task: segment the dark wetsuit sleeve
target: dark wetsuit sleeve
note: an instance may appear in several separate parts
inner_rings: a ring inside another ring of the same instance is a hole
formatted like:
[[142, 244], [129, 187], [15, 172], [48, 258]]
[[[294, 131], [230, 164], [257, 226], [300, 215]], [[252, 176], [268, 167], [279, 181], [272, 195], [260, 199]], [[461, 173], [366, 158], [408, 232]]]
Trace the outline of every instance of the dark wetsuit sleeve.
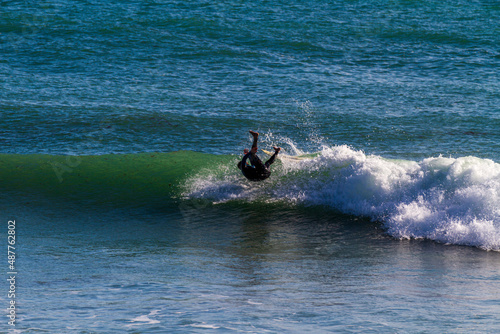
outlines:
[[243, 158], [239, 165], [240, 169], [242, 169], [246, 167], [246, 161], [249, 157], [251, 154], [250, 152], [246, 154]]

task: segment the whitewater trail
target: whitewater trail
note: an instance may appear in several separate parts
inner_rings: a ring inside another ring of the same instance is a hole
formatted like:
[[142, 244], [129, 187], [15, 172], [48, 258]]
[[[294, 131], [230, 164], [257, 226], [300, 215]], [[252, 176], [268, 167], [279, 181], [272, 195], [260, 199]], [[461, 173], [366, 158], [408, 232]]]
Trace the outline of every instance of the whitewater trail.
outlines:
[[204, 170], [187, 181], [184, 195], [191, 198], [204, 198], [217, 203], [233, 200], [276, 202], [285, 202], [310, 206], [326, 206], [344, 213], [363, 216], [382, 222], [388, 234], [396, 238], [425, 238], [449, 244], [474, 246], [489, 250], [500, 250], [500, 165], [491, 160], [474, 157], [449, 158], [439, 157], [428, 158], [421, 161], [392, 160], [373, 155], [369, 155], [346, 146], [325, 146], [316, 157], [300, 161], [284, 160], [272, 167], [273, 174], [269, 180], [258, 184], [247, 182], [233, 165], [217, 166], [217, 170]]

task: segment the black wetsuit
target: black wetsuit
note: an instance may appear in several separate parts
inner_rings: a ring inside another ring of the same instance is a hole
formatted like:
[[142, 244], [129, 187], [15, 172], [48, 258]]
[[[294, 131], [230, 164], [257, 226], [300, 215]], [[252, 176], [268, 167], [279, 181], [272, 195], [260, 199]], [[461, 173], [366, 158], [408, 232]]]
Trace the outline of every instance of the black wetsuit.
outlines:
[[[245, 177], [251, 181], [259, 181], [267, 179], [271, 174], [269, 167], [274, 161], [278, 153], [276, 153], [264, 164], [256, 154], [249, 152], [243, 158], [238, 164], [238, 167], [242, 172]], [[251, 166], [246, 165], [247, 159], [251, 162]]]

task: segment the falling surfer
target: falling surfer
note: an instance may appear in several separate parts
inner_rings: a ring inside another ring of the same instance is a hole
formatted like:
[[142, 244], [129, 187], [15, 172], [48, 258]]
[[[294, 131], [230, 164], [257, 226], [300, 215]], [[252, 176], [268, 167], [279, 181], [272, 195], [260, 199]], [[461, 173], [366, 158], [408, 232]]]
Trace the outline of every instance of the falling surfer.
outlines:
[[271, 157], [266, 163], [262, 163], [260, 159], [256, 154], [257, 150], [258, 133], [251, 130], [249, 131], [253, 138], [253, 143], [250, 151], [247, 149], [244, 150], [244, 155], [242, 159], [238, 164], [238, 167], [242, 172], [245, 177], [251, 181], [259, 181], [267, 179], [271, 175], [270, 166], [274, 161], [280, 150], [280, 147], [273, 147], [275, 153]]

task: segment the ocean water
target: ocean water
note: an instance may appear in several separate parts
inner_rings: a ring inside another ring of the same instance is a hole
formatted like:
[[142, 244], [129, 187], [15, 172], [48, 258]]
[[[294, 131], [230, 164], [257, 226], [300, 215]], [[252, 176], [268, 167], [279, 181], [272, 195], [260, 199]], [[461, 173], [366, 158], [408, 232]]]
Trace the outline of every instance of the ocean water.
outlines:
[[[239, 1], [3, 1], [0, 7], [0, 203], [1, 239], [5, 250], [15, 233], [15, 262], [4, 252], [0, 297], [0, 333], [492, 333], [500, 331], [500, 2], [496, 1]], [[259, 148], [282, 147], [283, 157], [273, 164], [271, 178], [258, 184], [247, 181], [235, 166], [250, 143], [249, 129], [260, 132]], [[15, 325], [9, 324], [10, 302], [15, 301]], [[6, 280], [15, 272], [15, 285]], [[16, 297], [8, 297], [14, 285]]]

